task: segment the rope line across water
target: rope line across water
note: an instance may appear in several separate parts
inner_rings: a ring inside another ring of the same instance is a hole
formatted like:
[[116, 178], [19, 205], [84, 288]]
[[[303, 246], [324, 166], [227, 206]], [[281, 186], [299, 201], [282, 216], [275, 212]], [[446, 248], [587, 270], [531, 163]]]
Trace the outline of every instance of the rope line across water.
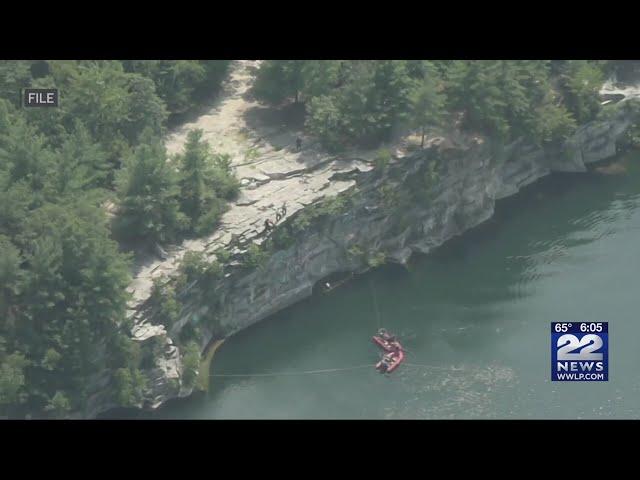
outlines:
[[369, 368], [375, 366], [375, 364], [368, 364], [366, 365], [362, 365], [350, 367], [329, 369], [315, 370], [304, 371], [296, 372], [287, 372], [267, 373], [245, 374], [212, 374], [209, 376], [216, 377], [268, 377], [273, 376], [296, 375], [314, 374], [344, 371], [359, 369], [364, 368]]
[[[299, 375], [326, 373], [347, 371], [373, 367], [377, 364], [366, 364], [368, 365], [363, 365], [341, 368], [314, 370], [295, 372], [281, 372], [267, 373], [245, 374], [211, 374], [210, 377], [271, 377], [276, 376]], [[449, 368], [429, 365], [409, 363], [403, 363], [404, 366], [411, 367], [419, 367], [437, 370], [451, 370], [456, 371], [461, 369]]]

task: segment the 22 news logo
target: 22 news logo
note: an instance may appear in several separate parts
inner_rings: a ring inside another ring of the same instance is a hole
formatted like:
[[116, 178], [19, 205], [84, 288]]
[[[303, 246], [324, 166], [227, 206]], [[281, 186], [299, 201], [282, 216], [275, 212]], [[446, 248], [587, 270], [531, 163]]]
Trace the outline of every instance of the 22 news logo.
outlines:
[[608, 322], [551, 322], [551, 381], [608, 381]]

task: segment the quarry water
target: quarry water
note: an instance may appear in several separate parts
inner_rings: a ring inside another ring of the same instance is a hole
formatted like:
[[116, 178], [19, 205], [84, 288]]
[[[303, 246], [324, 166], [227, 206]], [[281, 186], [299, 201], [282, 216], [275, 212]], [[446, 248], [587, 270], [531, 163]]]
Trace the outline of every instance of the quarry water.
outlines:
[[[408, 268], [390, 265], [361, 276], [327, 294], [318, 294], [228, 339], [215, 355], [211, 368], [211, 374], [291, 373], [322, 369], [339, 369], [376, 363], [380, 355], [370, 339], [380, 325], [398, 334], [407, 351], [406, 363], [388, 377], [379, 374], [371, 367], [313, 374], [236, 377], [211, 377], [210, 392], [167, 405], [151, 418], [278, 419], [601, 418], [640, 418], [640, 307], [640, 153], [620, 157], [628, 172], [620, 175], [584, 174], [555, 174], [535, 183], [514, 197], [498, 202], [494, 218], [437, 249], [432, 254], [413, 257]], [[554, 321], [609, 321], [609, 382], [550, 382], [550, 323]]]

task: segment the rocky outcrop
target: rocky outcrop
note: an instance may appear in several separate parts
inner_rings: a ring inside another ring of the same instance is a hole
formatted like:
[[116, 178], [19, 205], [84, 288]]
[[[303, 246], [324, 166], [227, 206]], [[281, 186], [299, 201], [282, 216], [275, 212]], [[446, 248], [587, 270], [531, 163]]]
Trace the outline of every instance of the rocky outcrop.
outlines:
[[[157, 352], [154, 367], [145, 371], [148, 378], [148, 387], [142, 407], [155, 408], [171, 398], [189, 395], [192, 391], [181, 383], [182, 364], [179, 348], [174, 341], [187, 325], [198, 325], [202, 350], [215, 337], [231, 335], [310, 295], [317, 282], [337, 272], [363, 271], [381, 260], [405, 263], [414, 252], [428, 253], [449, 239], [489, 219], [493, 214], [496, 201], [514, 194], [527, 185], [555, 171], [584, 172], [589, 163], [612, 157], [617, 151], [616, 142], [635, 119], [635, 112], [623, 102], [609, 119], [590, 123], [580, 128], [564, 145], [547, 150], [518, 141], [504, 147], [457, 137], [455, 142], [434, 140], [423, 150], [395, 157], [384, 167], [372, 168], [369, 162], [352, 163], [348, 168], [335, 169], [327, 178], [328, 182], [339, 182], [342, 187], [298, 210], [276, 228], [291, 229], [297, 219], [335, 196], [342, 200], [331, 215], [316, 215], [305, 230], [297, 233], [288, 247], [273, 251], [262, 265], [251, 270], [228, 265], [222, 278], [208, 292], [198, 281], [189, 285], [180, 294], [184, 301], [180, 320], [167, 332], [162, 325], [155, 325], [144, 308], [139, 309], [133, 338]], [[96, 396], [90, 407], [89, 417], [111, 406]], [[214, 309], [201, 299], [213, 296], [219, 300]], [[227, 244], [232, 252], [242, 248], [232, 240]], [[257, 244], [264, 239], [256, 237]]]

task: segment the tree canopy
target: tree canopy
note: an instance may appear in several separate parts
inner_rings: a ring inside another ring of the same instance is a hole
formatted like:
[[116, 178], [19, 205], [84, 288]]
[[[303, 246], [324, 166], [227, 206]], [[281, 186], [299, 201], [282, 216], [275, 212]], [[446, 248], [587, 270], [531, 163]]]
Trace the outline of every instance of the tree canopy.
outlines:
[[[188, 228], [188, 218], [180, 211], [178, 175], [167, 156], [161, 139], [170, 116], [190, 110], [205, 96], [216, 92], [229, 62], [225, 61], [165, 61], [159, 62], [81, 61], [1, 61], [0, 66], [0, 415], [27, 412], [59, 416], [84, 409], [91, 387], [109, 369], [120, 372], [113, 380], [114, 395], [128, 405], [136, 402], [144, 385], [139, 369], [139, 354], [129, 338], [125, 316], [131, 259], [113, 239], [113, 233], [146, 241], [171, 241]], [[19, 101], [22, 87], [52, 87], [60, 89], [59, 109], [22, 109]], [[207, 178], [227, 199], [236, 186], [226, 162], [207, 158], [211, 165]], [[112, 223], [104, 207], [105, 202], [115, 200], [120, 210]]]
[[351, 144], [371, 145], [388, 140], [398, 131], [418, 130], [423, 138], [427, 127], [448, 128], [461, 113], [463, 129], [484, 133], [504, 143], [522, 136], [540, 145], [562, 140], [575, 130], [577, 124], [595, 118], [601, 108], [596, 93], [603, 81], [608, 64], [600, 61], [467, 60], [411, 61], [382, 60], [370, 61], [315, 61], [311, 60], [285, 61], [264, 61], [257, 73], [255, 93], [261, 100], [277, 104], [291, 100], [304, 102], [307, 111], [306, 124], [309, 133], [316, 135], [329, 149], [339, 149]]

